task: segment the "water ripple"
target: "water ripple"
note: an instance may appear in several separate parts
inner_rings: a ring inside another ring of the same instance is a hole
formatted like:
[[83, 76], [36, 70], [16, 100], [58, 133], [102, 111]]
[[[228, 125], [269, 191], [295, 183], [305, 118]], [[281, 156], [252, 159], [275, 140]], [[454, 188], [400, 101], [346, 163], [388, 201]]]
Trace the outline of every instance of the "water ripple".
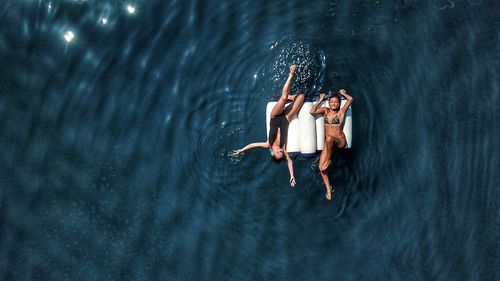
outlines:
[[[81, 279], [264, 280], [364, 280], [487, 280], [496, 274], [499, 225], [498, 156], [499, 59], [496, 4], [476, 1], [329, 1], [318, 3], [279, 1], [265, 2], [169, 1], [8, 1], [0, 1], [0, 145], [0, 245], [0, 275], [2, 279], [77, 280]], [[255, 150], [231, 157], [231, 151], [253, 141], [265, 141], [265, 104], [280, 93], [292, 62], [300, 65], [292, 89], [314, 98], [317, 92], [345, 88], [353, 95], [353, 148], [334, 155], [329, 174], [336, 188], [331, 202], [327, 202], [316, 159], [294, 161], [297, 187], [289, 188], [287, 165], [272, 163], [268, 150]]]

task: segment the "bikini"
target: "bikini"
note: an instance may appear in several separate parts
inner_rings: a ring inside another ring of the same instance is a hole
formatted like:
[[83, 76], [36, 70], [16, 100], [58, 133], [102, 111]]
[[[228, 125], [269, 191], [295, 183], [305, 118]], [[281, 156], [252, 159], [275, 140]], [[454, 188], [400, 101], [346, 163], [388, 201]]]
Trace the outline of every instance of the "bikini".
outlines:
[[334, 117], [331, 122], [329, 122], [328, 117], [325, 113], [324, 117], [324, 120], [325, 124], [330, 124], [339, 126], [341, 125], [341, 121], [339, 116], [338, 113], [334, 115]]
[[[338, 113], [337, 112], [334, 116], [334, 117], [330, 123], [326, 114], [324, 115], [324, 119], [325, 125], [332, 125], [336, 127], [340, 127], [341, 126], [343, 122], [343, 117], [342, 119], [340, 118]], [[345, 135], [342, 131], [342, 135], [340, 136], [334, 137], [335, 141], [336, 142], [340, 141], [339, 138], [344, 140], [345, 142]]]

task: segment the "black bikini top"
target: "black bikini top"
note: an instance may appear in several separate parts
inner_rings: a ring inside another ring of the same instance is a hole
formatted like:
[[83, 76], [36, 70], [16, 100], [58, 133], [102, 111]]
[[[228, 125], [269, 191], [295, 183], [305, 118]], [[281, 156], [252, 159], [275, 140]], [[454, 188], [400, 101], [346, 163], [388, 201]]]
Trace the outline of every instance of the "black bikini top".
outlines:
[[326, 124], [340, 125], [342, 122], [340, 121], [342, 121], [339, 116], [338, 114], [339, 113], [335, 114], [331, 122], [329, 122], [328, 117], [325, 113], [324, 118], [325, 125]]

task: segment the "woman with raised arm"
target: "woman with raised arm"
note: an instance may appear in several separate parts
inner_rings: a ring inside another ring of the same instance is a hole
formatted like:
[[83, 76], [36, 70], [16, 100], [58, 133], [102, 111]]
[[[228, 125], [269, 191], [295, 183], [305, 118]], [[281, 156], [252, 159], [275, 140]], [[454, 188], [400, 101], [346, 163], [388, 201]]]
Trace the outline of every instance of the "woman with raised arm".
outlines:
[[325, 94], [321, 92], [318, 102], [314, 104], [310, 111], [311, 115], [322, 114], [324, 118], [325, 142], [324, 147], [321, 153], [319, 163], [319, 168], [326, 190], [326, 196], [327, 200], [331, 200], [331, 195], [333, 188], [329, 180], [327, 173], [327, 169], [331, 162], [331, 155], [336, 147], [338, 149], [343, 149], [346, 144], [346, 138], [343, 129], [345, 114], [347, 110], [352, 103], [353, 99], [350, 95], [348, 95], [344, 89], [340, 89], [339, 94], [345, 97], [347, 101], [342, 108], [340, 108], [341, 100], [339, 95], [335, 94], [329, 97], [328, 102], [328, 107], [318, 108], [319, 104], [323, 101]]
[[[290, 67], [290, 72], [286, 82], [283, 87], [281, 97], [271, 111], [270, 128], [267, 142], [261, 142], [251, 143], [240, 149], [234, 151], [234, 156], [250, 149], [259, 147], [264, 148], [271, 148], [271, 155], [274, 160], [279, 162], [285, 157], [288, 162], [288, 167], [290, 175], [290, 184], [293, 188], [296, 182], [294, 177], [293, 162], [286, 150], [288, 131], [289, 124], [293, 117], [299, 110], [304, 102], [304, 94], [294, 95], [289, 94], [292, 82], [297, 66], [292, 64]], [[286, 103], [289, 98], [294, 101], [286, 107]]]

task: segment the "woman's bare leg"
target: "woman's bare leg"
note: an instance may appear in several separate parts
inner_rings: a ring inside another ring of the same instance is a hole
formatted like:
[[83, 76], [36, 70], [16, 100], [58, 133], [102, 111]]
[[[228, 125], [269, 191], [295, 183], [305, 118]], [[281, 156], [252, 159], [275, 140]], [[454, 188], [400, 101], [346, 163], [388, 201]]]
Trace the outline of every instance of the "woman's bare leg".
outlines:
[[331, 187], [329, 179], [327, 173], [327, 169], [331, 163], [331, 159], [330, 159], [333, 147], [333, 138], [329, 137], [326, 140], [323, 150], [320, 156], [319, 166], [320, 174], [322, 177], [326, 190], [326, 198], [331, 201]]
[[346, 144], [346, 138], [344, 133], [342, 132], [343, 137], [337, 139], [336, 146], [336, 147], [340, 149], [344, 149]]
[[296, 65], [292, 65], [290, 68], [290, 72], [286, 82], [285, 83], [283, 87], [281, 96], [278, 102], [273, 108], [271, 112], [271, 117], [273, 117], [277, 116], [282, 113], [285, 107], [291, 87], [292, 82], [294, 74], [295, 74]]
[[292, 108], [288, 114], [287, 114], [286, 118], [287, 118], [289, 122], [293, 117], [299, 110], [303, 104], [304, 103], [305, 95], [303, 94], [301, 94], [296, 96]]

